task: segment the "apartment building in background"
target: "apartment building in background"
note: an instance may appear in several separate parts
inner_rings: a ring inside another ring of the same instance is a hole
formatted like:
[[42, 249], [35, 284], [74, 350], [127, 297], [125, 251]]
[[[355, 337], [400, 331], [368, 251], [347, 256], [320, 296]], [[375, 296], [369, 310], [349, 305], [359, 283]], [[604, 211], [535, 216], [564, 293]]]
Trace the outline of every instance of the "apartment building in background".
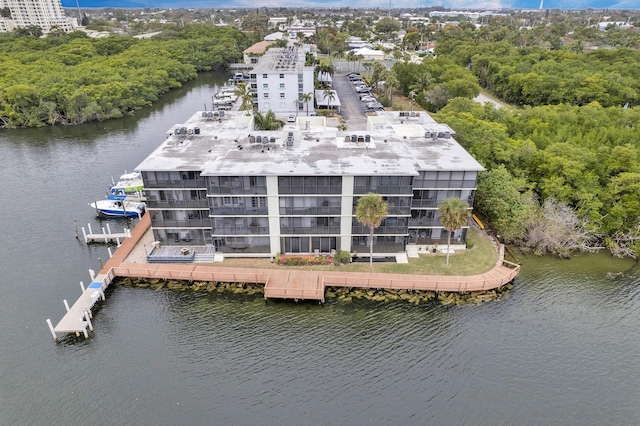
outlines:
[[8, 8], [11, 15], [9, 18], [0, 18], [0, 31], [4, 32], [13, 30], [19, 27], [23, 27], [35, 26], [40, 27], [45, 34], [49, 32], [53, 28], [57, 27], [66, 32], [73, 31], [77, 25], [74, 19], [69, 18], [64, 14], [60, 0], [0, 0], [0, 8]]

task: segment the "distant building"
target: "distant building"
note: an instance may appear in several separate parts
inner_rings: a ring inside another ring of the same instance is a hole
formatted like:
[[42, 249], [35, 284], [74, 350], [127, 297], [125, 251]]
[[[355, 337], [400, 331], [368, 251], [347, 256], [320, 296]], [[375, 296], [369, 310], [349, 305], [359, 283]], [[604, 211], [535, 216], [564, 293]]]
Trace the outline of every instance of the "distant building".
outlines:
[[351, 50], [357, 55], [361, 55], [365, 61], [376, 60], [380, 60], [380, 61], [385, 59], [385, 54], [382, 50], [377, 50], [366, 47], [355, 49]]
[[255, 92], [255, 103], [259, 111], [264, 112], [271, 110], [277, 114], [295, 113], [304, 110], [302, 94], [313, 93], [314, 89], [314, 68], [305, 66], [305, 52], [303, 48], [290, 46], [283, 48], [271, 48], [260, 58], [250, 74], [250, 86]]
[[60, 0], [0, 0], [0, 8], [9, 8], [11, 15], [10, 19], [4, 18], [0, 18], [0, 31], [4, 32], [11, 31], [16, 28], [34, 26], [41, 28], [44, 34], [48, 33], [55, 27], [67, 32], [73, 31], [76, 26], [76, 21], [65, 16], [61, 4]]
[[263, 40], [254, 44], [243, 51], [244, 64], [256, 64], [261, 56], [266, 52], [268, 47], [274, 43], [274, 41]]
[[289, 26], [287, 29], [288, 35], [289, 33], [289, 38], [294, 39], [298, 38], [298, 34], [302, 34], [305, 37], [310, 37], [315, 35], [316, 33], [316, 28], [314, 27], [300, 26]]
[[[477, 178], [482, 166], [455, 141], [451, 127], [436, 122], [424, 112], [380, 112], [367, 118], [367, 129], [362, 131], [341, 131], [328, 125], [325, 117], [299, 115], [294, 123], [288, 123], [279, 131], [263, 131], [254, 129], [254, 117], [243, 112], [200, 111], [183, 124], [175, 126], [166, 140], [135, 168], [142, 173], [154, 240], [170, 246], [214, 245], [217, 252], [229, 257], [269, 257], [281, 253], [329, 253], [339, 249], [362, 254], [369, 253], [370, 229], [356, 220], [355, 211], [358, 199], [369, 192], [381, 194], [387, 203], [389, 215], [374, 232], [374, 253], [379, 256], [393, 256], [410, 248], [415, 253], [445, 246], [449, 234], [439, 220], [438, 205], [447, 198], [456, 197], [473, 204]], [[468, 225], [450, 235], [455, 250], [464, 248]]]

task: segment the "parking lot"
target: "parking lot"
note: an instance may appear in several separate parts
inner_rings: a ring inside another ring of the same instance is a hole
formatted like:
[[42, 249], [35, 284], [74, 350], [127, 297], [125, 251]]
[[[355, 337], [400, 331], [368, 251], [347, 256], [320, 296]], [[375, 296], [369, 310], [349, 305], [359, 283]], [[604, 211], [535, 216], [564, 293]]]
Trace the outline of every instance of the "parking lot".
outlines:
[[[366, 130], [366, 119], [367, 103], [360, 100], [360, 95], [365, 95], [365, 92], [359, 93], [356, 90], [356, 84], [350, 80], [346, 74], [335, 74], [333, 77], [333, 88], [337, 93], [341, 103], [341, 114], [346, 121], [349, 129], [354, 130]], [[374, 102], [378, 102], [373, 98], [369, 103]], [[357, 83], [362, 85], [365, 83]]]

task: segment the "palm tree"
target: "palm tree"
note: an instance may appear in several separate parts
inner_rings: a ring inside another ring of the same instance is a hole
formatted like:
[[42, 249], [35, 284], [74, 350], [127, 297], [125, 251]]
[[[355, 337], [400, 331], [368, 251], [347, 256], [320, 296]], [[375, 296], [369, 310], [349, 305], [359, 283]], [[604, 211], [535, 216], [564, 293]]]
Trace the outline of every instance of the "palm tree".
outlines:
[[259, 112], [254, 112], [254, 126], [255, 130], [279, 130], [284, 126], [284, 122], [276, 118], [275, 113], [271, 110], [264, 114], [264, 115]]
[[327, 101], [327, 109], [331, 108], [330, 107], [330, 104], [336, 99], [336, 95], [334, 90], [330, 89], [328, 89], [323, 92], [323, 94], [324, 96]]
[[309, 114], [309, 107], [308, 109], [309, 103], [313, 98], [313, 94], [310, 92], [308, 93], [302, 94], [301, 97], [302, 101], [305, 103], [306, 107], [306, 111], [307, 117]]
[[398, 87], [399, 82], [396, 76], [396, 74], [393, 70], [389, 70], [384, 73], [385, 83], [385, 88], [387, 91], [387, 97], [389, 101], [389, 106], [392, 106], [393, 102], [393, 90]]
[[414, 83], [409, 86], [409, 89], [414, 92], [418, 95], [423, 95], [429, 88], [432, 82], [432, 79], [430, 75], [425, 73], [426, 74], [421, 74], [415, 78]]
[[438, 207], [440, 214], [439, 220], [448, 232], [448, 236], [447, 253], [445, 265], [448, 265], [449, 258], [451, 234], [462, 227], [463, 225], [467, 223], [470, 213], [468, 203], [458, 198], [453, 197], [445, 200]]
[[249, 110], [253, 109], [253, 98], [252, 96], [253, 92], [251, 88], [245, 83], [239, 83], [235, 91], [236, 95], [240, 96], [241, 100], [241, 106], [240, 110]]
[[369, 239], [370, 243], [370, 269], [372, 269], [373, 247], [373, 237], [374, 229], [379, 226], [388, 215], [387, 203], [385, 202], [380, 194], [368, 193], [368, 194], [359, 198], [356, 209], [356, 219], [364, 225], [370, 227], [370, 235]]
[[356, 62], [356, 55], [354, 51], [352, 50], [351, 50], [345, 55], [348, 65], [348, 71], [352, 70], [351, 69], [351, 65], [350, 67], [351, 62]]

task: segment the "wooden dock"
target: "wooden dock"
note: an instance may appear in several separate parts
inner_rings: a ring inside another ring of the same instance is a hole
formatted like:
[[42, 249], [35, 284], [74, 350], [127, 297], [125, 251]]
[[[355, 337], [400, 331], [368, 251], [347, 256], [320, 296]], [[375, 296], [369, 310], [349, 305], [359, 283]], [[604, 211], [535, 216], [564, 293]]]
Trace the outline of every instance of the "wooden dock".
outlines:
[[107, 222], [106, 227], [102, 227], [100, 233], [95, 233], [92, 231], [91, 224], [88, 224], [88, 228], [89, 232], [87, 232], [83, 226], [82, 231], [84, 240], [86, 244], [93, 243], [102, 243], [106, 244], [115, 243], [120, 244], [120, 242], [127, 238], [131, 237], [131, 231], [125, 227], [122, 233], [116, 233], [112, 232], [108, 223]]
[[472, 276], [442, 276], [328, 271], [314, 271], [290, 269], [262, 269], [230, 267], [191, 263], [149, 263], [144, 255], [143, 260], [127, 261], [129, 256], [150, 229], [150, 217], [146, 213], [130, 234], [130, 238], [126, 238], [86, 289], [84, 288], [79, 298], [70, 308], [66, 302], [67, 313], [55, 327], [47, 320], [52, 335], [56, 340], [59, 333], [82, 333], [86, 338], [93, 329], [91, 322], [91, 309], [99, 299], [104, 300], [104, 291], [116, 277], [126, 277], [217, 282], [264, 284], [264, 299], [314, 300], [324, 302], [325, 298], [325, 290], [326, 286], [361, 288], [421, 290], [456, 292], [467, 292], [497, 289], [512, 281], [519, 273], [520, 265], [504, 260], [504, 246], [499, 246], [499, 260], [493, 269], [485, 273]]

